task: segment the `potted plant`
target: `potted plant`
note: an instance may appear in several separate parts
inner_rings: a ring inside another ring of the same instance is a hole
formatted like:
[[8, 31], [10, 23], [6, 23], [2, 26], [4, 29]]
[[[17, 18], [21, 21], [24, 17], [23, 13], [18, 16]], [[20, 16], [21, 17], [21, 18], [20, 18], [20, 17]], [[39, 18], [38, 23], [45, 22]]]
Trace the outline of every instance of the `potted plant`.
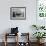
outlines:
[[43, 36], [46, 36], [45, 34], [46, 34], [45, 32], [35, 32], [33, 35], [36, 37], [38, 42], [40, 43], [40, 41], [42, 38], [46, 38]]

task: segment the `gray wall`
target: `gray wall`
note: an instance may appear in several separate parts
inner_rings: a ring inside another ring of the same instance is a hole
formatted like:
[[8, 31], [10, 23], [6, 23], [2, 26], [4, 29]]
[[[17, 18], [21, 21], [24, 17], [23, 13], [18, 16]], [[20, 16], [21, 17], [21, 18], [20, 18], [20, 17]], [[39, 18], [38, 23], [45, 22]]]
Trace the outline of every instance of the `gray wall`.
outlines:
[[[8, 30], [6, 30], [12, 27], [17, 27], [15, 26], [19, 27], [19, 32], [29, 32], [31, 37], [32, 37], [32, 32], [33, 32], [30, 26], [33, 24], [36, 24], [36, 0], [0, 0], [0, 34], [2, 34], [6, 32], [11, 32]], [[26, 20], [10, 20], [10, 7], [26, 7]]]

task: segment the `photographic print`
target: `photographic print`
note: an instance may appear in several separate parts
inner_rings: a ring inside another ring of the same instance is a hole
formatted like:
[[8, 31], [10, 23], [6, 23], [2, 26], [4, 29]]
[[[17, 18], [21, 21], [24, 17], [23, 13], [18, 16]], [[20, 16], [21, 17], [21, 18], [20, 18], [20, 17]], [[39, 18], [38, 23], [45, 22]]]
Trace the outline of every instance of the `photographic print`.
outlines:
[[11, 7], [10, 10], [10, 19], [13, 20], [25, 20], [26, 18], [26, 7]]

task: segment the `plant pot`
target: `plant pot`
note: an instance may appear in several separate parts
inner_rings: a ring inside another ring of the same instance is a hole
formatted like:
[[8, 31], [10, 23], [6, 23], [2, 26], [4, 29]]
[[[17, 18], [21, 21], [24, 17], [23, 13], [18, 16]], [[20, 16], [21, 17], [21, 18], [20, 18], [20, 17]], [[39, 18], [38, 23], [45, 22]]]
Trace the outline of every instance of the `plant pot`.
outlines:
[[43, 43], [45, 39], [38, 39], [37, 42], [41, 44], [42, 43]]
[[46, 39], [40, 39], [40, 43], [44, 43], [44, 40]]
[[37, 39], [37, 43], [40, 43], [40, 39]]

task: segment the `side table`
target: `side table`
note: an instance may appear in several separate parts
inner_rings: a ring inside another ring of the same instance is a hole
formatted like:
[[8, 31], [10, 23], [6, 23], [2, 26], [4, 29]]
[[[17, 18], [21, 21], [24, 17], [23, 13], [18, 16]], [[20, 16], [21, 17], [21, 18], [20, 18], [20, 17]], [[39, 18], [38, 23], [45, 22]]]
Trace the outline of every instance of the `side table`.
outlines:
[[8, 42], [7, 41], [8, 36], [7, 38], [8, 35], [9, 37], [12, 36], [16, 36], [16, 40], [15, 38], [16, 42], [16, 45], [14, 46], [18, 46], [18, 33], [13, 34], [7, 33], [5, 35], [5, 46], [7, 46]]

